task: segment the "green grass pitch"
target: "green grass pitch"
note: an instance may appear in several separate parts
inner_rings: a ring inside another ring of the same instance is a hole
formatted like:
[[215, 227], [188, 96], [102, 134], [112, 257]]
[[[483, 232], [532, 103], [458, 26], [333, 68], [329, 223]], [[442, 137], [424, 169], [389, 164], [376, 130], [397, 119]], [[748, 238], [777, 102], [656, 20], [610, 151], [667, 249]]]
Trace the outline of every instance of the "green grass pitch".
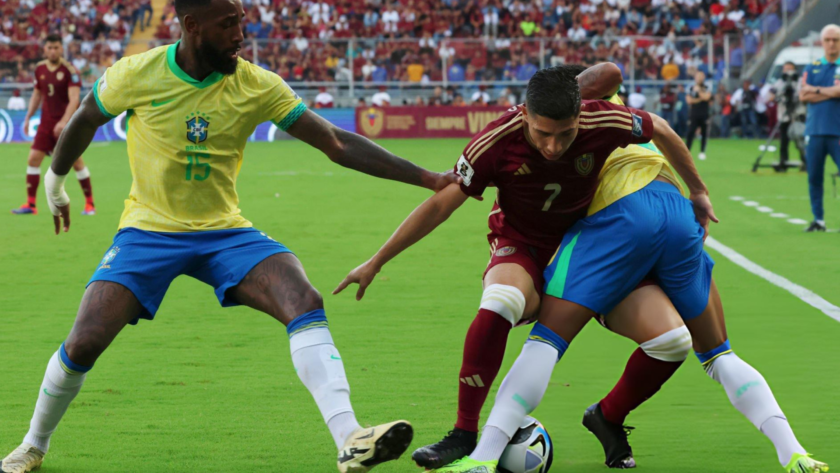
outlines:
[[[430, 194], [423, 190], [364, 176], [337, 166], [299, 142], [249, 143], [238, 185], [243, 213], [259, 228], [294, 250], [325, 297], [332, 333], [344, 359], [359, 420], [370, 425], [400, 418], [411, 420], [417, 432], [411, 449], [439, 439], [454, 424], [462, 341], [481, 297], [480, 278], [487, 260], [486, 218], [492, 202], [470, 201], [438, 230], [387, 266], [360, 303], [351, 294], [328, 295], [348, 272], [373, 254], [408, 213]], [[245, 308], [221, 309], [208, 286], [183, 276], [173, 283], [155, 321], [127, 328], [97, 364], [54, 437], [44, 472], [335, 472], [335, 449], [313, 401], [293, 372], [285, 329], [267, 316]], [[2, 315], [0, 319], [0, 457], [18, 445], [27, 429], [47, 360], [67, 335], [87, 281], [111, 241], [131, 183], [124, 143], [96, 144], [84, 155], [92, 174], [98, 214], [92, 217], [79, 216], [83, 201], [74, 179], [67, 180], [73, 214], [71, 233], [54, 236], [41, 188], [39, 216], [11, 216], [7, 210], [23, 203], [26, 145], [4, 145], [0, 150], [0, 222]], [[751, 274], [711, 250], [735, 350], [765, 375], [803, 444], [821, 459], [839, 467], [840, 324], [783, 290]], [[711, 229], [714, 237], [758, 264], [840, 305], [840, 234], [802, 234], [801, 227], [729, 199], [737, 195], [798, 218], [810, 219], [805, 174], [749, 173], [758, 142], [711, 141], [708, 161], [698, 162], [722, 222]], [[631, 437], [641, 472], [780, 472], [772, 445], [730, 405], [721, 387], [706, 376], [693, 356], [660, 393], [628, 418], [637, 429]], [[599, 445], [579, 424], [584, 409], [605, 394], [619, 376], [634, 345], [592, 324], [586, 329], [557, 368], [545, 400], [535, 414], [548, 427], [557, 447], [554, 471], [605, 472]], [[449, 168], [460, 153], [466, 140], [392, 140], [382, 145], [432, 170]], [[827, 178], [826, 207], [829, 228], [840, 226], [840, 205]], [[510, 337], [503, 374], [517, 356], [528, 329], [519, 328]], [[376, 470], [381, 473], [418, 471], [408, 456]]]

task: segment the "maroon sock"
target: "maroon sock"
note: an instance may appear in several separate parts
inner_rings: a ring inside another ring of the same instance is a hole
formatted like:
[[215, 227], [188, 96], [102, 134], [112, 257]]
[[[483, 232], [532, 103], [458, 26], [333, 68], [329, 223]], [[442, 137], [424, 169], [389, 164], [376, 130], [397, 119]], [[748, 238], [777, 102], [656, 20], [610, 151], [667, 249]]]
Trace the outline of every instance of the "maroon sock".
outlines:
[[655, 394], [661, 387], [675, 372], [681, 366], [682, 362], [668, 362], [655, 359], [647, 355], [641, 348], [637, 348], [631, 356], [619, 381], [609, 394], [599, 404], [606, 419], [616, 424], [623, 424], [627, 415], [633, 410]]
[[88, 178], [80, 179], [78, 180], [81, 187], [87, 203], [92, 205], [93, 201], [91, 181], [89, 177]]
[[31, 207], [35, 207], [36, 203], [37, 190], [40, 182], [40, 174], [26, 174], [27, 190], [27, 202]]
[[460, 377], [457, 421], [454, 427], [473, 432], [478, 432], [478, 427], [480, 412], [503, 361], [507, 338], [511, 328], [511, 323], [495, 312], [485, 309], [480, 309], [469, 329], [466, 338]]

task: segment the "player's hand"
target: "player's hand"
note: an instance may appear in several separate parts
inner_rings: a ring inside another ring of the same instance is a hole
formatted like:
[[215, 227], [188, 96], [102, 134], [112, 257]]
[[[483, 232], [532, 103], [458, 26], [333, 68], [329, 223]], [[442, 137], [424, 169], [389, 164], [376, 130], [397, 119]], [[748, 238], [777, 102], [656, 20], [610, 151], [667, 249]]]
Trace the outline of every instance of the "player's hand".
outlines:
[[338, 294], [351, 284], [355, 283], [359, 285], [356, 296], [356, 300], [359, 301], [363, 298], [367, 288], [373, 281], [376, 275], [382, 268], [375, 266], [370, 259], [350, 272], [332, 293], [334, 295]]
[[54, 126], [53, 133], [56, 138], [58, 138], [65, 127], [66, 127], [67, 123], [65, 122], [59, 122]]
[[55, 232], [56, 235], [59, 235], [62, 225], [61, 221], [63, 220], [63, 228], [64, 232], [68, 232], [70, 225], [70, 208], [69, 204], [62, 206], [57, 206], [58, 214], [53, 216]]
[[688, 198], [692, 201], [695, 214], [697, 221], [701, 224], [704, 229], [704, 242], [709, 233], [710, 222], [719, 223], [719, 220], [714, 213], [714, 211], [710, 200], [708, 194], [704, 193], [699, 193], [697, 194], [691, 194]]
[[440, 173], [432, 173], [429, 188], [435, 192], [437, 192], [447, 187], [451, 184], [462, 184], [463, 179], [452, 170], [451, 169], [446, 172]]
[[23, 128], [25, 135], [27, 135], [27, 137], [29, 133], [30, 119], [28, 118], [27, 117], [24, 121]]

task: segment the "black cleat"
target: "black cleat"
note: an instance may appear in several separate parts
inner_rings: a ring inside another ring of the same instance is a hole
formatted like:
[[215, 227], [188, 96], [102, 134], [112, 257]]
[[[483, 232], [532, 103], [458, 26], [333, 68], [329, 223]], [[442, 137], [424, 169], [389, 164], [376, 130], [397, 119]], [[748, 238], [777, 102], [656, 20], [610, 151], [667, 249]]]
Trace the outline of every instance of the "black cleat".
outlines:
[[477, 442], [477, 433], [456, 428], [451, 431], [440, 441], [434, 444], [419, 448], [413, 452], [412, 458], [418, 466], [428, 469], [437, 469], [462, 458], [470, 454], [475, 449]]
[[633, 427], [625, 426], [612, 423], [605, 418], [598, 402], [588, 408], [585, 412], [582, 424], [592, 433], [593, 433], [602, 445], [606, 459], [605, 463], [609, 468], [622, 469], [636, 468], [636, 463], [633, 457], [632, 449], [629, 444], [627, 438]]
[[820, 224], [820, 223], [816, 221], [812, 221], [808, 227], [803, 231], [808, 232], [825, 232], [826, 228], [824, 224]]

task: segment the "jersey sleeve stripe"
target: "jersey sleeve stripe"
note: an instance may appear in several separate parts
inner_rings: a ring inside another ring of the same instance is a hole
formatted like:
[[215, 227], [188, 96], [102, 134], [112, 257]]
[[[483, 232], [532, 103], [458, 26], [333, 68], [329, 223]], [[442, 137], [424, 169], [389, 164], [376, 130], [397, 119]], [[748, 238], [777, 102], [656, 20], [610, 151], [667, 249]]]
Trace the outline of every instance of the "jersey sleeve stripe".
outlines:
[[471, 163], [475, 163], [481, 155], [494, 145], [494, 144], [507, 135], [517, 130], [521, 129], [523, 125], [521, 120], [517, 120], [516, 125], [508, 128], [504, 131], [498, 134], [490, 141], [480, 149], [476, 151], [472, 159]]
[[625, 116], [629, 117], [630, 113], [625, 111], [617, 110], [611, 110], [591, 111], [587, 111], [583, 110], [579, 113], [583, 116], [585, 115], [588, 116], [603, 115], [612, 114]]
[[585, 117], [581, 116], [580, 119], [581, 122], [592, 123], [598, 122], [613, 121], [625, 123], [632, 125], [632, 120], [627, 117], [612, 116], [590, 117]]
[[107, 111], [103, 104], [102, 104], [101, 100], [99, 96], [99, 85], [101, 78], [95, 82], [93, 88], [93, 92], [95, 100], [100, 111], [103, 115], [109, 118], [115, 118], [116, 116]]
[[579, 125], [579, 128], [584, 129], [590, 129], [603, 128], [612, 127], [627, 130], [632, 130], [632, 126], [615, 123], [598, 123], [600, 124], [585, 125], [583, 124]]
[[293, 109], [279, 122], [272, 122], [280, 129], [285, 132], [300, 118], [307, 109], [306, 105], [302, 101]]
[[521, 122], [522, 118], [521, 112], [512, 119], [512, 120], [489, 131], [484, 135], [479, 138], [465, 150], [465, 157], [472, 163], [474, 158], [473, 155], [474, 151], [481, 147], [485, 143], [493, 138], [497, 134], [502, 132], [509, 127]]

